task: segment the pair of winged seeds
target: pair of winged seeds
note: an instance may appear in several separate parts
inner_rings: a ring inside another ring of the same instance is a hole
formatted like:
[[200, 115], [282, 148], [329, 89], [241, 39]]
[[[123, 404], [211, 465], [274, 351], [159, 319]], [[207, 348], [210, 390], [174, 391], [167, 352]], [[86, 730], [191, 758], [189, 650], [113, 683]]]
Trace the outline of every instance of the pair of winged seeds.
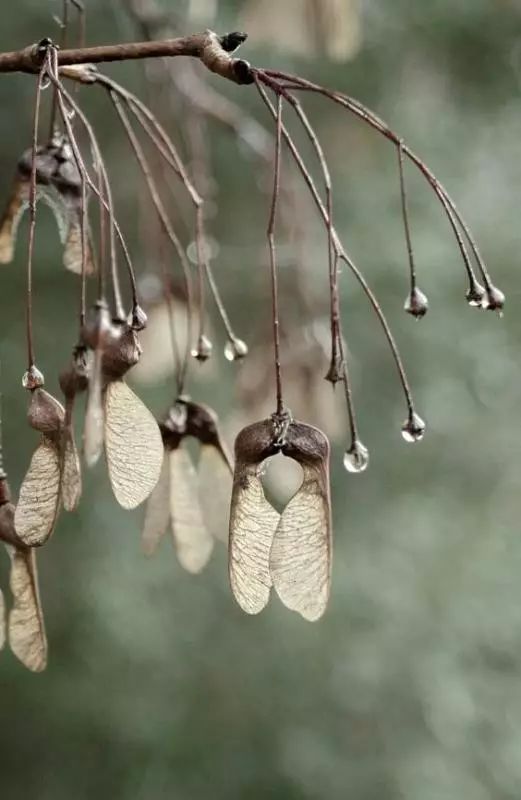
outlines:
[[[217, 428], [217, 417], [209, 407], [194, 403], [187, 398], [181, 396], [173, 405], [161, 427], [164, 451], [163, 462], [160, 478], [147, 504], [142, 537], [143, 550], [149, 555], [154, 553], [160, 541], [170, 526], [179, 562], [189, 572], [198, 573], [206, 566], [212, 552], [215, 538], [226, 541], [228, 524], [227, 520], [231, 490], [233, 467], [224, 442]], [[200, 446], [197, 470], [186, 446], [188, 437], [196, 438]]]
[[[235, 445], [236, 459], [230, 515], [229, 567], [232, 592], [243, 610], [251, 614], [257, 614], [268, 604], [272, 586], [286, 607], [299, 613], [309, 621], [317, 620], [325, 612], [330, 590], [332, 546], [329, 483], [329, 443], [325, 435], [315, 427], [297, 421], [289, 421], [281, 438], [277, 419], [272, 417], [244, 428], [238, 435]], [[303, 472], [303, 482], [280, 515], [266, 499], [261, 479], [263, 463], [278, 452], [299, 462]]]

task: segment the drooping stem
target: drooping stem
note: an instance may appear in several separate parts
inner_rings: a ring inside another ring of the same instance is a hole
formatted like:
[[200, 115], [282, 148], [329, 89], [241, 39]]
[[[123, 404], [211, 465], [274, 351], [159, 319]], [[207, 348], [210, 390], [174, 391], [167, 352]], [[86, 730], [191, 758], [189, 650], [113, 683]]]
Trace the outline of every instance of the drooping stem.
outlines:
[[[111, 236], [117, 236], [126, 264], [131, 286], [132, 298], [134, 307], [138, 304], [136, 281], [129, 252], [125, 241], [118, 223], [113, 213], [113, 207], [109, 181], [98, 143], [91, 125], [79, 106], [65, 89], [54, 72], [50, 77], [51, 81], [59, 88], [58, 99], [60, 111], [71, 145], [78, 170], [84, 175], [87, 184], [109, 214]], [[104, 186], [107, 199], [102, 195], [88, 173], [75, 138], [65, 105], [64, 98], [80, 120], [88, 134], [91, 147], [97, 164], [103, 177]], [[119, 319], [125, 319], [118, 278], [113, 244], [112, 240], [111, 245], [111, 255], [113, 286], [116, 315]]]
[[293, 107], [309, 139], [316, 154], [322, 173], [326, 196], [329, 276], [330, 286], [331, 344], [332, 348], [330, 368], [327, 377], [333, 384], [339, 380], [343, 381], [351, 436], [351, 447], [359, 440], [354, 402], [344, 345], [340, 309], [340, 300], [338, 284], [338, 264], [339, 256], [335, 248], [334, 237], [333, 214], [332, 187], [331, 175], [325, 155], [319, 139], [316, 133], [299, 101], [287, 90], [283, 89], [282, 94]]
[[34, 249], [36, 218], [36, 199], [37, 165], [36, 161], [38, 148], [38, 136], [42, 86], [48, 68], [49, 56], [48, 52], [38, 75], [33, 116], [32, 143], [31, 165], [29, 191], [29, 223], [27, 267], [26, 312], [26, 334], [28, 367], [29, 371], [35, 364], [32, 318], [32, 272]]
[[306, 90], [322, 95], [347, 109], [375, 130], [391, 141], [397, 146], [402, 143], [403, 155], [413, 162], [429, 183], [439, 200], [446, 214], [455, 235], [462, 257], [469, 280], [470, 287], [469, 292], [479, 289], [479, 284], [477, 280], [460, 231], [460, 227], [473, 253], [481, 275], [486, 288], [492, 287], [486, 266], [470, 230], [451, 197], [443, 186], [419, 156], [414, 153], [389, 126], [375, 114], [358, 101], [353, 98], [338, 92], [332, 91], [297, 76], [273, 70], [264, 70], [265, 74], [280, 81], [289, 83], [289, 88], [296, 90]]
[[[272, 320], [275, 368], [276, 390], [276, 412], [278, 416], [282, 415], [284, 408], [282, 389], [280, 352], [280, 340], [278, 294], [278, 275], [274, 231], [280, 187], [281, 145], [282, 127], [282, 95], [277, 93], [276, 126], [275, 159], [273, 181], [273, 190], [267, 232], [269, 252], [272, 305]], [[262, 87], [256, 82], [258, 90], [262, 92]]]
[[400, 140], [397, 147], [400, 185], [400, 192], [402, 212], [410, 272], [410, 292], [413, 293], [416, 288], [416, 273], [412, 243], [409, 220], [408, 206], [404, 172], [404, 161], [403, 144]]
[[104, 86], [114, 95], [124, 101], [161, 156], [182, 182], [194, 207], [196, 216], [196, 231], [195, 240], [198, 270], [199, 314], [199, 336], [204, 335], [206, 310], [205, 295], [205, 276], [208, 281], [216, 307], [226, 332], [228, 339], [232, 340], [236, 338], [218, 288], [210, 263], [204, 235], [204, 220], [203, 207], [204, 201], [192, 181], [171, 139], [150, 109], [136, 96], [106, 76], [100, 75], [96, 81]]
[[[142, 147], [134, 131], [118, 95], [113, 91], [109, 89], [109, 95], [126, 133], [131, 146], [148, 188], [150, 196], [164, 232], [178, 255], [182, 266], [187, 300], [187, 345], [182, 362], [176, 363], [178, 394], [182, 394], [184, 387], [188, 365], [188, 356], [191, 348], [193, 317], [193, 291], [189, 265], [182, 246], [169, 220], [168, 216], [154, 181], [149, 165]], [[171, 294], [167, 277], [163, 276], [165, 296], [167, 301], [173, 348], [175, 353], [175, 326], [172, 319]]]
[[[398, 373], [400, 381], [405, 397], [408, 409], [411, 414], [414, 410], [412, 395], [399, 351], [385, 316], [374, 294], [360, 271], [348, 255], [343, 247], [334, 227], [333, 229], [333, 240], [336, 254], [349, 268], [361, 286], [373, 309], [381, 325], [390, 348]], [[284, 125], [281, 125], [281, 131], [296, 164], [306, 183], [317, 208], [326, 226], [328, 225], [327, 211], [314, 184], [312, 177], [307, 169], [297, 148]], [[277, 113], [260, 82], [264, 76], [256, 71], [257, 86], [263, 100], [274, 119], [277, 119]]]

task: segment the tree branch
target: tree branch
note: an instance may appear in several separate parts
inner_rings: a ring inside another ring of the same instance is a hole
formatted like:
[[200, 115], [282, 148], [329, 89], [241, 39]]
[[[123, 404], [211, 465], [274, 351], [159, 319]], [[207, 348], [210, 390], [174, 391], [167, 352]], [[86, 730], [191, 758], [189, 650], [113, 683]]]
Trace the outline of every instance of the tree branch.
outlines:
[[[232, 57], [231, 53], [241, 45], [247, 37], [244, 33], [234, 32], [221, 36], [207, 29], [204, 33], [160, 41], [150, 41], [99, 46], [86, 48], [64, 49], [57, 54], [59, 67], [136, 59], [187, 56], [199, 59], [211, 71], [238, 84], [248, 84], [253, 82], [250, 66], [246, 61]], [[50, 40], [44, 39], [39, 43], [14, 52], [0, 53], [0, 73], [17, 72], [35, 73], [39, 71]]]

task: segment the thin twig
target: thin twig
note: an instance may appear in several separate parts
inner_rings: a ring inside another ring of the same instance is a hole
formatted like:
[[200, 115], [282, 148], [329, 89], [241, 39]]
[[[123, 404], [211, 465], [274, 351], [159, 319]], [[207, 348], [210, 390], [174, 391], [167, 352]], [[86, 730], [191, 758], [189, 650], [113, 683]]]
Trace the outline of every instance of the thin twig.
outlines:
[[[361, 286], [369, 301], [382, 327], [390, 348], [397, 369], [409, 412], [414, 413], [414, 405], [408, 381], [398, 349], [388, 323], [376, 297], [368, 285], [363, 275], [345, 251], [336, 232], [333, 227], [333, 239], [337, 255], [349, 268]], [[314, 184], [313, 180], [302, 159], [292, 139], [284, 125], [282, 125], [282, 134], [298, 168], [302, 175], [310, 191], [312, 197], [326, 226], [328, 225], [327, 211]], [[263, 74], [256, 73], [259, 79], [258, 88], [261, 96], [272, 116], [276, 121], [277, 113], [261, 84]]]
[[28, 366], [29, 371], [35, 364], [32, 318], [32, 269], [34, 249], [36, 218], [36, 193], [37, 171], [36, 161], [38, 146], [38, 134], [42, 85], [48, 69], [49, 54], [46, 53], [45, 59], [39, 73], [37, 82], [33, 118], [32, 143], [31, 166], [29, 192], [29, 230], [28, 239], [27, 272], [26, 317], [26, 331]]

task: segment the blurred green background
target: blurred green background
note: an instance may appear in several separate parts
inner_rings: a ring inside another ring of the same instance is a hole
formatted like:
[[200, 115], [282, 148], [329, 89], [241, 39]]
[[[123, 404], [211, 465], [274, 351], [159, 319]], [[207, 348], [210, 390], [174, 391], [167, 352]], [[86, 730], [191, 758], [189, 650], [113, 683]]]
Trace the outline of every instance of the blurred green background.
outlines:
[[[319, 46], [308, 56], [286, 48], [285, 37], [315, 25], [308, 3], [269, 3], [259, 17], [241, 0], [189, 3], [162, 0], [183, 32], [210, 26], [222, 31], [254, 25], [241, 55], [256, 64], [285, 68], [353, 95], [379, 113], [419, 152], [451, 193], [473, 229], [497, 284], [508, 294], [505, 318], [470, 310], [464, 302], [465, 280], [451, 231], [425, 181], [407, 169], [414, 242], [421, 285], [432, 306], [420, 324], [402, 313], [407, 274], [394, 148], [356, 120], [327, 102], [304, 98], [326, 148], [334, 176], [338, 229], [389, 314], [428, 430], [422, 445], [407, 446], [399, 435], [405, 409], [382, 334], [354, 280], [342, 275], [343, 307], [362, 437], [371, 452], [371, 467], [364, 475], [350, 476], [341, 468], [346, 415], [339, 404], [332, 473], [335, 554], [331, 603], [324, 620], [311, 626], [282, 608], [276, 598], [257, 619], [242, 614], [228, 591], [225, 548], [218, 547], [206, 572], [195, 578], [182, 571], [167, 541], [157, 558], [145, 561], [138, 545], [142, 511], [128, 515], [114, 504], [103, 464], [87, 474], [80, 513], [61, 516], [54, 538], [38, 557], [50, 652], [49, 668], [41, 675], [28, 674], [7, 650], [0, 655], [0, 795], [3, 799], [222, 800], [274, 798], [288, 800], [518, 800], [521, 795], [521, 539], [519, 534], [521, 439], [519, 424], [521, 317], [514, 311], [521, 297], [519, 207], [521, 199], [521, 2], [517, 0], [362, 0], [344, 5], [348, 29], [356, 31], [344, 60], [330, 60]], [[269, 184], [260, 165], [227, 128], [210, 120], [204, 136], [215, 179], [217, 212], [208, 229], [220, 248], [214, 266], [237, 332], [252, 345], [266, 337], [269, 314], [265, 243]], [[24, 224], [14, 264], [0, 268], [0, 347], [5, 461], [16, 493], [37, 438], [25, 422], [24, 367]], [[76, 278], [64, 272], [54, 222], [45, 208], [38, 217], [34, 317], [38, 360], [53, 393], [75, 337]], [[146, 233], [139, 238], [138, 178], [123, 136], [100, 91], [83, 89], [79, 97], [101, 137], [112, 177], [119, 216], [141, 273], [148, 269]], [[29, 145], [34, 80], [19, 74], [0, 76], [0, 195], [7, 198], [17, 157]], [[2, 14], [0, 49], [11, 50], [57, 32], [58, 1], [20, 0]], [[298, 258], [313, 316], [327, 314], [327, 262], [319, 224], [310, 216]], [[217, 359], [190, 388], [194, 397], [217, 407], [231, 431], [239, 400], [233, 382], [242, 369]], [[117, 0], [87, 0], [89, 42], [105, 43], [141, 37]], [[225, 85], [199, 68], [200, 76], [268, 128], [269, 120], [253, 90]], [[292, 251], [287, 241], [281, 278], [283, 318], [297, 325]], [[172, 399], [169, 378], [136, 389], [157, 415]], [[142, 64], [107, 66], [106, 71], [147, 98]], [[184, 115], [172, 113], [166, 120], [174, 140], [182, 145]], [[7, 556], [0, 565], [0, 586], [7, 593]], [[279, 23], [263, 37], [261, 20]], [[293, 411], [305, 417], [304, 396]]]

